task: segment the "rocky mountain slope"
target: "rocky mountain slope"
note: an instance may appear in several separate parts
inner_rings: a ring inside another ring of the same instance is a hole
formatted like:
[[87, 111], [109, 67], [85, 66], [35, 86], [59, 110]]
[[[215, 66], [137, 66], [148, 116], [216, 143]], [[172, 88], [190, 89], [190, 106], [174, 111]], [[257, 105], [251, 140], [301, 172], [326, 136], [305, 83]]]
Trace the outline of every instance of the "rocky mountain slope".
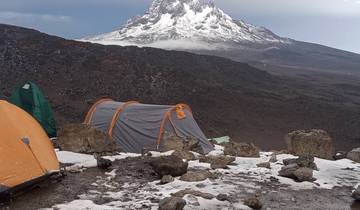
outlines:
[[303, 42], [281, 37], [263, 27], [257, 27], [239, 20], [234, 20], [220, 9], [210, 0], [154, 0], [148, 11], [143, 15], [131, 19], [123, 26], [119, 29], [109, 33], [95, 36], [90, 36], [80, 40], [110, 45], [129, 45], [144, 46], [168, 49], [182, 50], [204, 54], [217, 55], [239, 61], [253, 63], [259, 67], [267, 69], [263, 64], [271, 65], [277, 67], [288, 68], [289, 72], [293, 69], [310, 70], [330, 72], [353, 73], [359, 74], [360, 62], [360, 55], [315, 44]]
[[0, 76], [1, 92], [8, 96], [13, 88], [28, 80], [36, 82], [48, 97], [55, 111], [57, 121], [60, 125], [69, 122], [81, 122], [91, 103], [101, 97], [107, 96], [121, 101], [138, 100], [144, 103], [171, 104], [184, 101], [191, 105], [200, 125], [209, 137], [231, 135], [238, 141], [253, 141], [264, 149], [283, 148], [284, 144], [283, 138], [285, 134], [293, 130], [313, 128], [326, 129], [334, 139], [338, 149], [348, 150], [358, 145], [360, 139], [359, 86], [347, 84], [338, 84], [330, 87], [318, 86], [285, 78], [276, 77], [243, 63], [239, 63], [223, 58], [149, 48], [109, 46], [67, 40], [41, 33], [37, 31], [8, 25], [0, 25]]

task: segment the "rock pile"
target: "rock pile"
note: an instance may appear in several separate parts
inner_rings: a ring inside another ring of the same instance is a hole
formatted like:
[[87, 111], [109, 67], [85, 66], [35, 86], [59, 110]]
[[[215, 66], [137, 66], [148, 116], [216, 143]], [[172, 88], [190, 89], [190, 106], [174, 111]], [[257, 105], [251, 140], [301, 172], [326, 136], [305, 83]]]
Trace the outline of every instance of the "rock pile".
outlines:
[[95, 153], [99, 153], [114, 152], [119, 150], [119, 149], [115, 142], [109, 139], [106, 134], [101, 131], [84, 124], [67, 124], [59, 129], [58, 134], [57, 143], [62, 150], [70, 151], [78, 153], [88, 153], [86, 154]]
[[253, 144], [251, 143], [242, 143], [228, 142], [230, 143], [226, 143], [224, 147], [224, 154], [227, 155], [241, 157], [260, 157], [260, 149]]
[[281, 168], [279, 172], [279, 176], [281, 176], [294, 179], [295, 180], [300, 182], [307, 181], [315, 181], [315, 178], [313, 178], [313, 170], [317, 170], [317, 166], [314, 162], [314, 158], [312, 157], [298, 157], [300, 158], [292, 159], [284, 159], [283, 162], [285, 166]]

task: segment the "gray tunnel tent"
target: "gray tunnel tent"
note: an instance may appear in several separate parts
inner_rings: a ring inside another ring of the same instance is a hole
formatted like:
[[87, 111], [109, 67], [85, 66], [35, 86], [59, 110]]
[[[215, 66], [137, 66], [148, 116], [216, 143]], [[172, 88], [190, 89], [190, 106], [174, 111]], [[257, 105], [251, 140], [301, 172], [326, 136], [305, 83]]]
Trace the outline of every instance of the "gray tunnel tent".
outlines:
[[205, 154], [213, 150], [213, 147], [203, 133], [193, 117], [190, 107], [185, 104], [180, 104], [172, 106], [166, 105], [156, 105], [142, 104], [134, 101], [126, 102], [117, 102], [110, 99], [102, 99], [94, 104], [88, 112], [85, 119], [84, 123], [88, 124], [107, 133], [121, 148], [125, 152], [141, 153], [146, 148], [157, 148], [161, 147], [162, 135], [175, 135], [183, 138], [190, 137], [198, 139]]

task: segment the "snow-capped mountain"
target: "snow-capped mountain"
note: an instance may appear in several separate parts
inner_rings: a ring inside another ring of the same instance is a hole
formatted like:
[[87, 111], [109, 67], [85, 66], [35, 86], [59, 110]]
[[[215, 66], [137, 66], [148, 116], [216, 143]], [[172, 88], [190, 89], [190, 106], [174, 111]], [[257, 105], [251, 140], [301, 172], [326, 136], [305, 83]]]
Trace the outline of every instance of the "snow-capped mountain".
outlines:
[[108, 33], [96, 36], [92, 36], [81, 39], [80, 41], [86, 41], [108, 45], [133, 45], [141, 47], [152, 47], [173, 50], [179, 50], [188, 51], [193, 53], [213, 55], [229, 58], [236, 61], [246, 62], [264, 70], [274, 70], [287, 68], [290, 72], [296, 69], [300, 70], [341, 72], [344, 73], [358, 72], [360, 65], [360, 55], [315, 44], [298, 41], [292, 39], [280, 37], [264, 27], [258, 27], [239, 20], [235, 20], [221, 10], [210, 0], [153, 0], [149, 9], [143, 16], [139, 16], [129, 20], [125, 25], [118, 30]]
[[188, 48], [200, 48], [205, 46], [205, 43], [217, 44], [220, 46], [226, 43], [229, 44], [249, 42], [254, 43], [286, 43], [291, 41], [288, 39], [279, 37], [266, 28], [254, 26], [245, 22], [232, 19], [229, 15], [225, 14], [222, 10], [215, 6], [214, 2], [210, 0], [154, 0], [147, 13], [142, 16], [136, 17], [128, 21], [120, 30], [92, 37], [83, 38], [83, 41], [95, 42], [105, 44], [133, 45], [146, 46], [153, 46], [163, 48]]

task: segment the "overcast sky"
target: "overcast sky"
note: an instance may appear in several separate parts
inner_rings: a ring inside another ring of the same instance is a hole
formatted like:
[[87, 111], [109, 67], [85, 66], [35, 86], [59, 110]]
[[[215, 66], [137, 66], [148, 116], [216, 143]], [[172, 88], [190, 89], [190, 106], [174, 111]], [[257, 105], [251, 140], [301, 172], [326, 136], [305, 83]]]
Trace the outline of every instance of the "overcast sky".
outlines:
[[[267, 27], [279, 35], [303, 41], [318, 43], [333, 47], [355, 52], [360, 53], [360, 0], [247, 0], [215, 0], [218, 6], [235, 19], [240, 19], [253, 24]], [[150, 4], [152, 0], [0, 0], [0, 23], [6, 23], [34, 28], [44, 32], [68, 38], [79, 38], [90, 35], [113, 31], [125, 23], [127, 19], [139, 14], [143, 14]]]

